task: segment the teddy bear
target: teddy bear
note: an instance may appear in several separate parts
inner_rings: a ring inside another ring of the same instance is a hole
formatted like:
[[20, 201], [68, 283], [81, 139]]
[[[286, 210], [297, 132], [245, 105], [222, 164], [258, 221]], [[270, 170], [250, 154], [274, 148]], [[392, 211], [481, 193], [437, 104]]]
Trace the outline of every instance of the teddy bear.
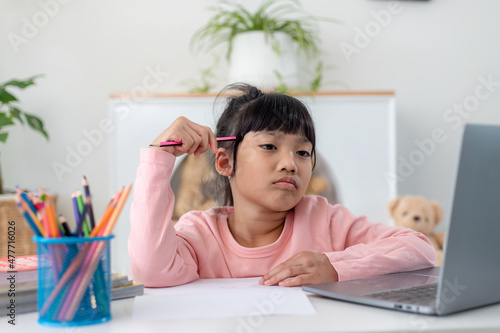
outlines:
[[443, 243], [444, 239], [444, 233], [436, 233], [434, 232], [436, 225], [442, 220], [442, 210], [440, 205], [435, 201], [429, 200], [421, 196], [408, 195], [397, 197], [389, 202], [388, 207], [390, 213], [395, 223], [395, 225], [412, 229], [425, 235], [433, 245], [435, 249], [437, 258], [436, 263], [436, 267], [441, 265]]

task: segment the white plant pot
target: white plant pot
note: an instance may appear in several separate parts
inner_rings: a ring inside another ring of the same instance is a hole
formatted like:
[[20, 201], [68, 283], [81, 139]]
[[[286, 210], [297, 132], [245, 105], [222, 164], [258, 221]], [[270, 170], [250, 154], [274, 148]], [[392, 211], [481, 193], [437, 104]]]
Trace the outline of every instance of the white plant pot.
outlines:
[[279, 54], [272, 48], [270, 35], [267, 41], [264, 32], [260, 31], [252, 31], [239, 34], [233, 39], [233, 47], [229, 62], [229, 78], [231, 82], [243, 82], [251, 84], [263, 89], [273, 89], [280, 85], [280, 81], [275, 72], [278, 72], [282, 77], [285, 84], [289, 87], [298, 87], [298, 75], [297, 52], [295, 45], [290, 37], [284, 33], [278, 32], [274, 34], [274, 40], [279, 44]]

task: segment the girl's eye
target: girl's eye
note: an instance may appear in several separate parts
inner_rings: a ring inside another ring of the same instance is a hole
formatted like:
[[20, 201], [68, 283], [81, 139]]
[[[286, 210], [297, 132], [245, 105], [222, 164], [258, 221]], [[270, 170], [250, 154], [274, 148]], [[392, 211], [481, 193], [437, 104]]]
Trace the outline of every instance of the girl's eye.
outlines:
[[300, 156], [305, 157], [309, 157], [312, 155], [307, 151], [299, 151], [296, 153]]
[[276, 146], [275, 146], [271, 144], [265, 144], [260, 146], [262, 147], [262, 148], [266, 150], [275, 150], [277, 149]]

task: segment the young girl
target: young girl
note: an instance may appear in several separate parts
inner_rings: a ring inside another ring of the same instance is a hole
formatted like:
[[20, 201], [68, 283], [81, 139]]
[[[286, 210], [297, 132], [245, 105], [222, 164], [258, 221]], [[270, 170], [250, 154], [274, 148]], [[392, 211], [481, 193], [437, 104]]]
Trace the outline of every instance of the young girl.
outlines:
[[[253, 86], [238, 84], [228, 87], [240, 93], [228, 99], [228, 104], [218, 122], [215, 136], [208, 127], [197, 124], [183, 117], [177, 119], [153, 141], [152, 147], [142, 149], [134, 190], [134, 199], [131, 210], [131, 232], [128, 245], [133, 279], [150, 287], [162, 287], [180, 285], [200, 278], [261, 277], [259, 284], [269, 285], [292, 286], [368, 277], [434, 266], [435, 254], [432, 244], [422, 235], [409, 229], [388, 226], [380, 223], [372, 223], [365, 217], [355, 217], [342, 205], [331, 205], [321, 196], [304, 196], [315, 162], [315, 134], [313, 122], [307, 108], [295, 98], [280, 93], [263, 93]], [[183, 215], [174, 227], [171, 220], [174, 204], [174, 197], [169, 181], [176, 157], [186, 154], [199, 155], [209, 149], [216, 155], [214, 164], [219, 180], [222, 206], [203, 211], [194, 211]], [[153, 147], [164, 141], [181, 141], [183, 146]], [[216, 137], [237, 136], [234, 142], [217, 142]]]

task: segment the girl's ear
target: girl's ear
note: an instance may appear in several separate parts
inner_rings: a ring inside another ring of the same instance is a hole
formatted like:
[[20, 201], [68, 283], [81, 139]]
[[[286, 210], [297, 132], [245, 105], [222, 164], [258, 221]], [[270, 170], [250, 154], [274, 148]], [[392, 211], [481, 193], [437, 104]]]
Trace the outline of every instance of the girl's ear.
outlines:
[[215, 166], [217, 171], [220, 175], [230, 177], [232, 174], [233, 167], [232, 166], [232, 161], [230, 157], [230, 155], [226, 149], [222, 148], [218, 148], [215, 159]]

